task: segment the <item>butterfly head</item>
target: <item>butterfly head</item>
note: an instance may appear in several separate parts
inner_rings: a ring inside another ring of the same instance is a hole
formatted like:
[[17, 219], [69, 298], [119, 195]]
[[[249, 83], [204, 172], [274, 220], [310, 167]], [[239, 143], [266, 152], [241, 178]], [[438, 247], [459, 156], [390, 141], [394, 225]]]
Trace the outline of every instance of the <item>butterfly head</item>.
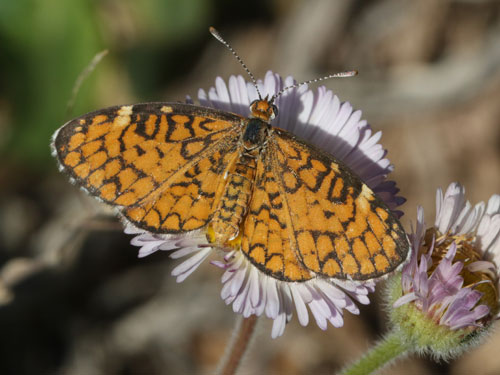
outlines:
[[277, 107], [267, 98], [262, 99], [258, 99], [253, 101], [250, 106], [250, 109], [252, 117], [260, 119], [268, 123], [276, 117], [278, 113]]

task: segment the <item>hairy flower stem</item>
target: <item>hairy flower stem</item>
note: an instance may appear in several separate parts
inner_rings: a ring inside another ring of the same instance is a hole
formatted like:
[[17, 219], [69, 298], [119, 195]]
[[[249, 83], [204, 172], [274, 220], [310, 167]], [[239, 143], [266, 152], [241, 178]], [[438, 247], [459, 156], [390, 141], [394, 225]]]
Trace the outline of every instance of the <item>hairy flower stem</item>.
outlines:
[[222, 375], [234, 375], [248, 347], [255, 329], [257, 320], [257, 315], [252, 315], [247, 318], [239, 318], [239, 319], [234, 329], [232, 337], [226, 349], [226, 353], [221, 360], [219, 364], [217, 374]]
[[390, 332], [362, 357], [354, 363], [346, 367], [341, 373], [341, 375], [364, 375], [371, 374], [377, 370], [380, 369], [394, 360], [407, 354], [412, 348], [402, 340], [399, 333], [394, 331]]

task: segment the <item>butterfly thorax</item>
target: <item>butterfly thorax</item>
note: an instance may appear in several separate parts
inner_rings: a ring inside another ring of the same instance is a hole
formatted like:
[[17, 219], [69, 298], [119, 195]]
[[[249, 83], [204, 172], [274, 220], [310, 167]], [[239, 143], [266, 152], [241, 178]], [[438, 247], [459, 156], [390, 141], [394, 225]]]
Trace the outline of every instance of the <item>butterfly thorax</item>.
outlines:
[[248, 123], [242, 137], [242, 142], [246, 150], [251, 150], [262, 147], [265, 143], [269, 135], [271, 128], [267, 123], [260, 119], [256, 118], [251, 118]]

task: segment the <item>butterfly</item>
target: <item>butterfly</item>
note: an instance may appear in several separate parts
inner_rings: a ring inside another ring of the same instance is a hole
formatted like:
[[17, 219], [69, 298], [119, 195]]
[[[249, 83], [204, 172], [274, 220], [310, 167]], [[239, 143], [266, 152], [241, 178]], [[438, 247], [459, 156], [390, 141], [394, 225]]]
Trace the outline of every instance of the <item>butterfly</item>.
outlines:
[[[271, 122], [278, 114], [275, 100], [286, 88], [273, 96], [258, 99], [251, 103], [249, 118], [216, 109], [181, 103], [149, 103], [110, 107], [78, 117], [63, 125], [53, 136], [53, 150], [61, 169], [67, 173], [74, 183], [96, 198], [116, 208], [125, 220], [135, 226], [155, 234], [178, 235], [203, 230], [209, 243], [216, 248], [240, 250], [258, 270], [278, 280], [296, 282], [322, 277], [343, 280], [368, 280], [378, 278], [396, 269], [407, 257], [409, 250], [407, 237], [400, 223], [383, 201], [342, 161], [284, 130], [272, 126]], [[227, 45], [218, 33], [215, 37]], [[349, 72], [330, 76], [347, 76]]]

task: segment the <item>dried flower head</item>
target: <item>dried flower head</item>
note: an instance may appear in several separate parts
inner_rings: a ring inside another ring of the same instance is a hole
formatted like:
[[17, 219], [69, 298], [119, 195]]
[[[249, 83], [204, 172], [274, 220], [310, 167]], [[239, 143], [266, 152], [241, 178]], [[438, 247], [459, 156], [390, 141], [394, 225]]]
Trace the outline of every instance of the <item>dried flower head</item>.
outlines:
[[482, 202], [473, 206], [466, 200], [464, 188], [456, 183], [452, 183], [443, 196], [441, 189], [437, 191], [437, 211], [435, 223], [432, 227], [425, 229], [423, 208], [419, 208], [416, 229], [411, 238], [413, 252], [410, 262], [404, 267], [400, 278], [396, 277], [390, 284], [390, 298], [395, 308], [391, 310], [391, 321], [404, 332], [407, 339], [415, 342], [420, 350], [431, 352], [434, 356], [446, 359], [459, 354], [479, 337], [489, 327], [499, 311], [499, 284], [498, 263], [500, 259], [500, 195], [493, 195], [487, 203]]

